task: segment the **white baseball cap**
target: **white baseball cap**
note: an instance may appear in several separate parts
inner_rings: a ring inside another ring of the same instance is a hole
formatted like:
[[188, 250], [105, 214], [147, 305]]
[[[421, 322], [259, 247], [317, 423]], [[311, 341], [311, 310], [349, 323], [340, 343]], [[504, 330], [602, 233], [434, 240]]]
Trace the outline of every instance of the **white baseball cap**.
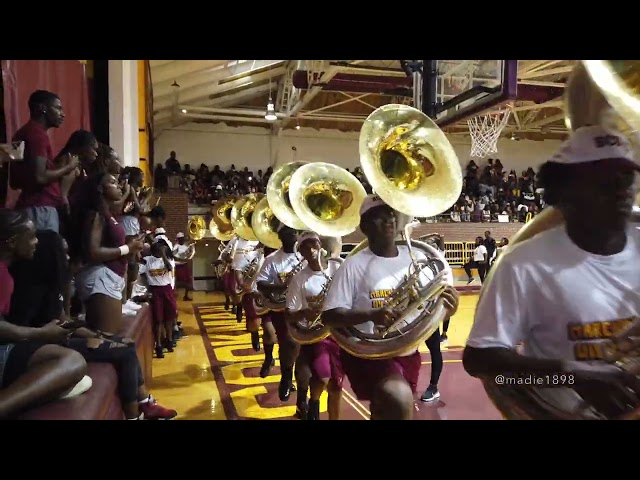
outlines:
[[364, 215], [368, 211], [375, 207], [387, 205], [378, 195], [374, 194], [369, 194], [365, 199], [360, 208], [360, 216]]
[[184, 238], [185, 236], [186, 235], [182, 232], [178, 232], [176, 236], [176, 238]]
[[320, 239], [318, 235], [314, 232], [310, 231], [304, 231], [298, 236], [297, 240], [299, 245], [302, 245], [305, 241], [310, 240], [315, 240], [320, 241]]
[[626, 136], [612, 129], [597, 125], [595, 126], [587, 126], [577, 129], [549, 161], [564, 164], [579, 164], [601, 160], [612, 159], [621, 160], [631, 164], [640, 170], [640, 164], [630, 143]]

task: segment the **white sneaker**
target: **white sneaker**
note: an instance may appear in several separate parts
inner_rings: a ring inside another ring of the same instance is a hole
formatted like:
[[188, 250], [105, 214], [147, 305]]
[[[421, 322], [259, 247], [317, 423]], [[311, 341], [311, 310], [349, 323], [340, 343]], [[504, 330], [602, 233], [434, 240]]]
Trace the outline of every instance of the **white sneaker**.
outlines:
[[85, 375], [74, 387], [70, 392], [60, 398], [63, 399], [68, 399], [76, 397], [84, 393], [90, 389], [92, 385], [92, 380], [90, 376]]
[[142, 308], [142, 305], [136, 304], [138, 303], [131, 301], [133, 300], [129, 300], [124, 304], [126, 308], [136, 311]]
[[128, 316], [133, 316], [137, 315], [137, 311], [129, 308], [125, 305], [123, 305], [122, 310], [122, 314]]

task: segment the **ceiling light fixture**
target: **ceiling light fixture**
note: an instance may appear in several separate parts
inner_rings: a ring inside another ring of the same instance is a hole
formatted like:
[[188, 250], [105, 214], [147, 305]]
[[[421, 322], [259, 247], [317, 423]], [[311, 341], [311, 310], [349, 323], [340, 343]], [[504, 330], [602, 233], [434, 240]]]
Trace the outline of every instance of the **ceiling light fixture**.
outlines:
[[275, 112], [275, 107], [272, 100], [272, 91], [271, 76], [269, 79], [269, 98], [267, 106], [267, 110], [264, 118], [269, 121], [273, 121], [277, 120], [277, 116]]

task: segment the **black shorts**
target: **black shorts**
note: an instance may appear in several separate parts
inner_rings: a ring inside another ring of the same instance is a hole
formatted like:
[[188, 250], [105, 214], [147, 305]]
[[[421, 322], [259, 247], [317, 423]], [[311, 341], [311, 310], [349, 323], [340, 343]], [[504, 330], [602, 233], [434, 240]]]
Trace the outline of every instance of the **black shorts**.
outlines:
[[23, 374], [27, 371], [29, 361], [36, 351], [46, 345], [38, 342], [19, 342], [21, 343], [0, 345], [0, 388], [6, 388], [14, 382]]

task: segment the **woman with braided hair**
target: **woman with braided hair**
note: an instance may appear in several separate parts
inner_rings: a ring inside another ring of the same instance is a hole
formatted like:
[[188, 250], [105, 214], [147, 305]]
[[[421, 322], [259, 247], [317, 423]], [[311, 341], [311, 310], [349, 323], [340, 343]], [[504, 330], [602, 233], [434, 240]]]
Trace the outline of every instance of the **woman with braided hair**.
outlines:
[[24, 327], [6, 320], [10, 312], [15, 280], [9, 272], [9, 267], [16, 259], [33, 257], [38, 242], [34, 224], [24, 212], [0, 208], [0, 418], [11, 418], [25, 410], [70, 394], [84, 378], [87, 368], [85, 360], [79, 353], [55, 344], [66, 339], [71, 331], [64, 328], [59, 320], [54, 320], [39, 328]]

